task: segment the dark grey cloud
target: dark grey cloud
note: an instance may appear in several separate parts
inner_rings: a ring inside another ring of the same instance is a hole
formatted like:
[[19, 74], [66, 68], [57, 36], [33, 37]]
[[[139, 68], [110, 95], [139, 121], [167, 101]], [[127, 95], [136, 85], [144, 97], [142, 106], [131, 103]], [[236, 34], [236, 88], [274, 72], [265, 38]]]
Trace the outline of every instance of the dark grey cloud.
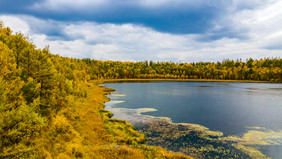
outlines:
[[[93, 22], [103, 24], [103, 23], [124, 24], [134, 24], [151, 28], [157, 31], [172, 34], [206, 34], [197, 40], [202, 41], [208, 41], [217, 40], [223, 38], [234, 38], [243, 39], [248, 37], [244, 34], [249, 31], [242, 28], [234, 30], [232, 19], [224, 19], [227, 15], [230, 17], [235, 13], [242, 10], [250, 10], [258, 8], [264, 4], [262, 0], [176, 0], [124, 0], [122, 1], [110, 0], [28, 0], [0, 0], [4, 4], [0, 6], [0, 13], [19, 14], [30, 15], [41, 19], [59, 21], [72, 23], [75, 22]], [[77, 37], [70, 37], [66, 35], [60, 26], [56, 25], [45, 25], [43, 24], [39, 26], [33, 26], [34, 31], [41, 32], [55, 39], [60, 39], [71, 40]], [[221, 26], [215, 30], [215, 22]]]
[[100, 23], [112, 23], [119, 24], [132, 23], [147, 26], [159, 31], [177, 34], [189, 34], [203, 33], [211, 27], [211, 21], [216, 17], [217, 13], [217, 8], [213, 6], [205, 5], [200, 7], [186, 6], [180, 6], [168, 7], [153, 9], [144, 8], [139, 6], [125, 6], [119, 5], [113, 6], [111, 5], [102, 7], [102, 9], [90, 8], [84, 12], [80, 10], [75, 10], [71, 12], [63, 12], [58, 14], [56, 11], [41, 12], [36, 15], [42, 18], [51, 18], [55, 20], [62, 21], [94, 21]]
[[[230, 14], [230, 10], [235, 11], [235, 10], [250, 9], [260, 6], [260, 3], [253, 3], [261, 0], [247, 0], [243, 3], [241, 0], [191, 0], [177, 0], [173, 1], [165, 0], [156, 0], [152, 1], [146, 0], [126, 0], [122, 1], [110, 0], [67, 0], [41, 0], [37, 1], [33, 0], [1, 0], [2, 4], [0, 7], [1, 13], [12, 13], [32, 15], [33, 16], [44, 19], [50, 19], [67, 22], [70, 21], [90, 21], [100, 23], [109, 23], [120, 24], [131, 23], [141, 25], [152, 28], [158, 31], [176, 34], [201, 34], [211, 31], [214, 21], [224, 15]], [[209, 39], [215, 39], [228, 36], [234, 36], [231, 31], [227, 31], [229, 26], [223, 26], [222, 33], [214, 35]], [[61, 33], [55, 31], [54, 33], [48, 33], [48, 35], [61, 36]]]
[[36, 3], [40, 3], [45, 1], [43, 0], [0, 0], [0, 13], [14, 13], [16, 14], [21, 13], [25, 13], [29, 12], [29, 7], [35, 4]]

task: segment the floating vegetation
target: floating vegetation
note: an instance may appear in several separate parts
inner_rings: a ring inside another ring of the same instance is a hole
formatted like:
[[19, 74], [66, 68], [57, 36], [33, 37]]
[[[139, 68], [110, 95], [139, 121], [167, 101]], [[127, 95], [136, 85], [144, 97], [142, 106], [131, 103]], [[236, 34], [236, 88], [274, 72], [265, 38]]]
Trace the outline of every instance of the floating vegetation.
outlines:
[[264, 127], [258, 127], [252, 126], [254, 127], [245, 127], [247, 128], [251, 130], [251, 129], [256, 130], [266, 130], [266, 128]]
[[274, 90], [278, 90], [282, 91], [282, 88], [270, 88], [268, 89]]
[[117, 104], [118, 103], [122, 103], [126, 101], [116, 100], [112, 100], [114, 101], [110, 101], [109, 103], [113, 103]]
[[127, 95], [123, 94], [113, 94], [110, 96], [117, 97], [123, 97]]
[[262, 131], [256, 130], [250, 130], [246, 133], [243, 134], [242, 137], [236, 136], [230, 136], [222, 138], [222, 140], [227, 141], [237, 142], [238, 144], [245, 145], [252, 145], [250, 146], [259, 145], [281, 145], [282, 143], [282, 131], [275, 131], [264, 129]]
[[161, 146], [173, 151], [177, 152], [181, 152], [185, 154], [188, 154], [193, 157], [198, 158], [250, 158], [247, 153], [243, 152], [239, 150], [230, 143], [225, 141], [220, 141], [220, 136], [224, 135], [220, 132], [214, 132], [203, 126], [195, 124], [182, 124], [184, 123], [179, 124], [171, 123], [171, 121], [163, 119], [159, 119], [155, 118], [149, 122], [143, 123], [142, 127], [137, 127], [139, 132], [143, 133], [147, 136], [149, 145], [154, 145]]
[[204, 85], [202, 86], [196, 86], [199, 87], [217, 87], [215, 86]]
[[125, 102], [126, 101], [117, 100], [113, 100], [109, 102], [107, 102], [107, 106], [112, 106], [116, 104]]
[[113, 114], [114, 114], [113, 119], [117, 119], [126, 120], [130, 122], [131, 124], [135, 125], [139, 123], [142, 123], [146, 121], [151, 119], [153, 117], [145, 115], [141, 115], [141, 113], [146, 112], [158, 111], [156, 109], [152, 108], [142, 108], [136, 109], [118, 108], [112, 108], [112, 105], [115, 103], [107, 103], [107, 105], [106, 109], [110, 110]]
[[252, 90], [273, 90], [282, 91], [282, 88], [264, 88], [266, 89], [260, 88], [247, 88], [245, 89]]
[[254, 159], [270, 159], [270, 157], [266, 156], [260, 151], [257, 149], [256, 148], [243, 145], [239, 144], [233, 144], [233, 146], [237, 148], [239, 150], [249, 155], [249, 157], [253, 158]]
[[245, 89], [252, 90], [262, 90], [264, 89], [256, 88], [247, 88]]
[[114, 118], [128, 121], [136, 127], [139, 132], [144, 134], [148, 138], [147, 145], [153, 145], [160, 146], [175, 152], [180, 152], [196, 158], [269, 158], [259, 150], [257, 146], [268, 145], [282, 145], [282, 131], [275, 131], [269, 130], [263, 127], [248, 127], [249, 131], [241, 136], [231, 136], [223, 137], [223, 133], [219, 131], [212, 131], [202, 125], [186, 123], [173, 123], [170, 118], [164, 117], [155, 117], [141, 114], [145, 112], [157, 111], [156, 109], [150, 108], [129, 109], [125, 108], [112, 108], [112, 105], [107, 103], [107, 109], [114, 113]]

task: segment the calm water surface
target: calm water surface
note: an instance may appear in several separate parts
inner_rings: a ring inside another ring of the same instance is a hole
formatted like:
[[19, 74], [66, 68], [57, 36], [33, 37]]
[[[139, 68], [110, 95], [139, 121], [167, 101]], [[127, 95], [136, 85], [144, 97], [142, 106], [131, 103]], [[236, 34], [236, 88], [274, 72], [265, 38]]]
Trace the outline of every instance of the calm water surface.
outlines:
[[237, 135], [242, 133], [248, 129], [248, 127], [263, 127], [274, 130], [278, 130], [282, 129], [282, 84], [240, 83], [208, 82], [163, 82], [161, 83], [123, 83], [105, 84], [106, 87], [115, 88], [117, 91], [112, 94], [122, 94], [126, 95], [118, 98], [126, 102], [117, 104], [114, 107], [131, 108], [154, 108], [159, 111], [144, 113], [149, 115], [161, 117], [170, 117], [174, 123], [193, 123], [203, 125], [211, 129], [211, 130], [222, 131], [226, 135]]
[[[144, 114], [159, 117], [169, 117], [175, 123], [190, 123], [199, 124], [209, 128], [211, 130], [220, 131], [224, 133], [224, 136], [235, 135], [240, 135], [250, 130], [250, 127], [263, 127], [275, 131], [282, 131], [282, 84], [258, 83], [240, 83], [218, 82], [161, 82], [159, 83], [121, 83], [103, 84], [107, 87], [117, 89], [109, 97], [112, 99], [116, 99], [124, 101], [123, 103], [117, 103], [112, 107], [121, 108], [128, 108], [132, 109], [139, 108], [154, 108], [158, 111], [144, 113]], [[123, 94], [123, 96], [116, 97], [117, 94]]]

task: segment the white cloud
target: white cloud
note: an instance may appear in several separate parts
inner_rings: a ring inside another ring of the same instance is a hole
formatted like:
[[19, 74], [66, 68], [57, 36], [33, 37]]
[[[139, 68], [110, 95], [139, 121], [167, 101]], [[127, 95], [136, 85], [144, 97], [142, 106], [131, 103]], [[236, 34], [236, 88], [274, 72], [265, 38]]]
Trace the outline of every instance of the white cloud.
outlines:
[[263, 3], [264, 5], [266, 1], [270, 1], [268, 0], [232, 0], [232, 5], [230, 7], [234, 10], [246, 9], [257, 8], [259, 6], [263, 6]]
[[[282, 53], [281, 47], [279, 47], [282, 40], [282, 2], [277, 0], [257, 9], [248, 10], [248, 9], [238, 11], [231, 15], [226, 15], [217, 20], [213, 29], [207, 34], [196, 34], [176, 35], [159, 32], [147, 27], [131, 24], [124, 24], [120, 25], [114, 24], [100, 24], [93, 22], [62, 22], [50, 20], [44, 20], [29, 16], [19, 15], [8, 15], [0, 16], [6, 26], [10, 26], [14, 30], [18, 31], [21, 30], [24, 34], [28, 34], [31, 38], [36, 46], [42, 48], [49, 44], [52, 53], [70, 57], [83, 58], [87, 57], [102, 60], [140, 61], [143, 60], [166, 61], [180, 61], [184, 62], [201, 61], [216, 61], [228, 58], [235, 59], [240, 58], [244, 59], [246, 58], [281, 57]], [[225, 38], [212, 41], [201, 41], [197, 40], [216, 33], [212, 31], [219, 31], [227, 26], [234, 32], [240, 34], [244, 34], [246, 39], [232, 38]], [[56, 30], [56, 33], [51, 32]]]
[[234, 27], [241, 28], [247, 28], [248, 30], [247, 34], [252, 40], [257, 42], [257, 47], [268, 48], [270, 44], [271, 45], [276, 44], [275, 40], [277, 40], [282, 39], [282, 9], [281, 11], [282, 5], [282, 1], [276, 0], [278, 1], [271, 1], [268, 5], [263, 8], [258, 9], [254, 10], [246, 10], [236, 13], [234, 17], [233, 16], [233, 21]]
[[30, 28], [28, 24], [29, 23], [27, 23], [19, 18], [15, 16], [4, 15], [0, 15], [0, 20], [3, 21], [5, 26], [10, 26], [11, 29], [15, 32], [20, 32], [26, 35], [27, 35], [31, 32], [29, 32]]

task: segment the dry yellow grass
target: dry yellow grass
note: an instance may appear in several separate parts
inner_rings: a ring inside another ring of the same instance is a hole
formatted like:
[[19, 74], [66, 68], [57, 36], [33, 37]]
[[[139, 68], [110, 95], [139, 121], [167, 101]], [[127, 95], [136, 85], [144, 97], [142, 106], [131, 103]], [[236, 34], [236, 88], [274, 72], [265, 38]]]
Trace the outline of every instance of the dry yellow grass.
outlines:
[[88, 83], [88, 92], [87, 98], [77, 100], [74, 102], [72, 107], [67, 107], [54, 117], [53, 122], [54, 128], [51, 129], [60, 131], [59, 135], [49, 137], [55, 144], [46, 149], [51, 153], [46, 158], [78, 158], [111, 159], [129, 159], [158, 158], [184, 159], [191, 158], [184, 155], [170, 152], [160, 147], [148, 146], [140, 144], [146, 140], [145, 136], [137, 132], [131, 124], [125, 121], [110, 119], [111, 113], [103, 110], [105, 106], [104, 103], [110, 100], [104, 95], [113, 90], [107, 89], [95, 84]]

